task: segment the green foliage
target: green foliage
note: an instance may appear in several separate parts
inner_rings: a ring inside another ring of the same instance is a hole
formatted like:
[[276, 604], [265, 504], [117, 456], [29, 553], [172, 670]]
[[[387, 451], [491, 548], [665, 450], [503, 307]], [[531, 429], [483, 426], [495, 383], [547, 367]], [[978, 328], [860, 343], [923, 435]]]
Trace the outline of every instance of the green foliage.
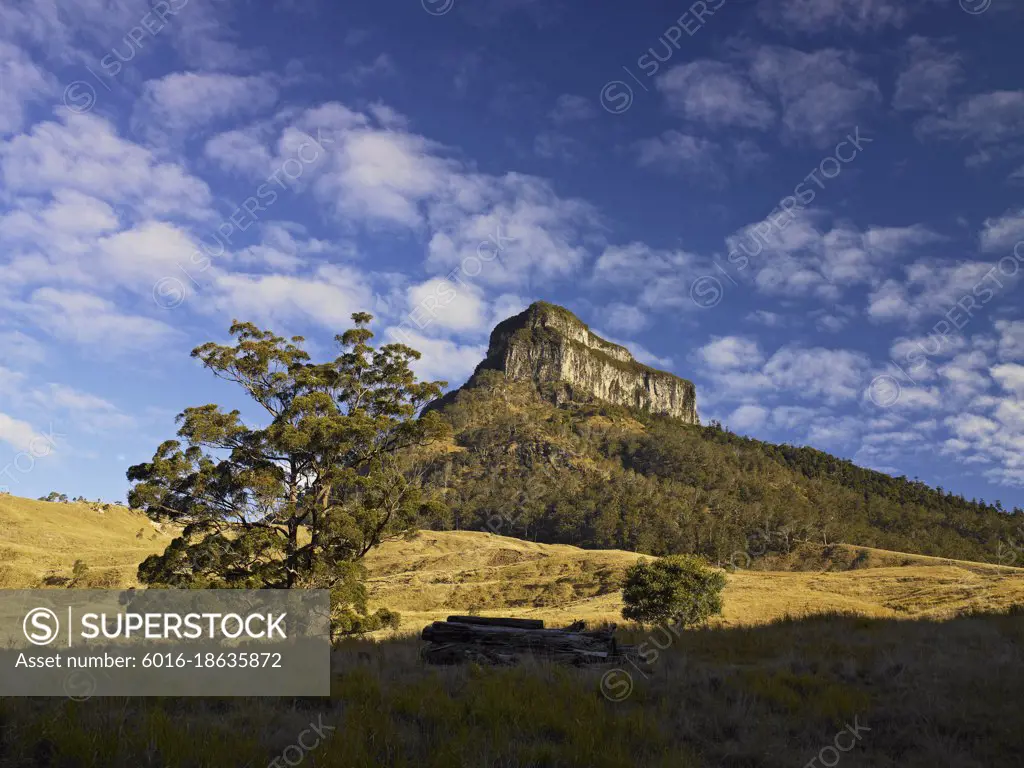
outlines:
[[1024, 518], [1020, 509], [1010, 513], [908, 480], [862, 468], [814, 449], [774, 445], [732, 434], [719, 425], [695, 426], [601, 402], [568, 402], [556, 408], [529, 383], [507, 381], [499, 371], [480, 371], [475, 387], [447, 396], [437, 410], [451, 423], [459, 451], [445, 454], [426, 468], [426, 481], [442, 493], [448, 512], [434, 519], [435, 528], [476, 529], [538, 541], [597, 548], [616, 548], [653, 554], [695, 553], [718, 565], [789, 554], [802, 543], [843, 543], [966, 560], [1000, 562], [1000, 545], [1014, 540]]
[[74, 561], [72, 569], [72, 580], [74, 584], [80, 581], [85, 577], [89, 570], [89, 569], [86, 563], [80, 559]]
[[438, 396], [444, 382], [418, 382], [408, 364], [420, 354], [401, 343], [371, 347], [370, 314], [355, 313], [355, 327], [336, 337], [341, 353], [329, 362], [312, 363], [300, 337], [285, 339], [247, 323], [234, 322], [230, 330], [236, 345], [203, 344], [191, 353], [218, 377], [239, 386], [266, 414], [264, 425], [248, 425], [238, 410], [228, 412], [213, 404], [188, 408], [178, 416], [178, 439], [162, 443], [151, 461], [129, 468], [129, 504], [157, 520], [183, 525], [183, 533], [162, 554], [149, 557], [139, 567], [140, 581], [174, 587], [325, 588], [345, 596], [357, 614], [362, 612], [350, 586], [358, 577], [352, 565], [385, 539], [407, 531], [430, 504], [406, 452], [447, 435], [448, 427], [437, 415], [415, 418], [422, 404]]
[[725, 585], [725, 575], [721, 572], [710, 569], [701, 557], [690, 555], [672, 555], [650, 562], [638, 562], [626, 571], [623, 588], [623, 618], [649, 624], [671, 622], [683, 628], [704, 623], [712, 616], [719, 614], [722, 608], [721, 593]]

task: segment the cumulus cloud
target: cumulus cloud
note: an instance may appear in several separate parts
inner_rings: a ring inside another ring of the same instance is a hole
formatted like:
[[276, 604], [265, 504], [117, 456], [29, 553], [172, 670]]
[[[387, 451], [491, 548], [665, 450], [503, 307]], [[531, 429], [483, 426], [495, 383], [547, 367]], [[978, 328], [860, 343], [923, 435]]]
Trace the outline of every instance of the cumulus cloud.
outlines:
[[930, 0], [761, 0], [758, 6], [759, 17], [766, 23], [783, 31], [815, 34], [839, 29], [862, 33], [878, 31], [887, 27], [901, 28], [911, 16], [927, 7]]
[[27, 301], [14, 304], [13, 309], [34, 325], [60, 340], [82, 345], [106, 353], [151, 349], [167, 344], [176, 336], [176, 332], [165, 323], [122, 311], [111, 302], [100, 297], [81, 291], [60, 290], [46, 287], [35, 290]]
[[825, 225], [826, 217], [818, 212], [802, 211], [791, 217], [781, 216], [748, 225], [727, 238], [730, 263], [741, 265], [740, 274], [750, 266], [756, 288], [765, 294], [791, 297], [812, 296], [835, 302], [843, 288], [860, 284], [878, 285], [895, 261], [931, 244], [942, 242], [944, 237], [921, 224], [898, 227], [872, 227], [862, 230], [841, 222], [830, 228]]
[[731, 63], [709, 60], [699, 60], [673, 67], [656, 80], [656, 86], [663, 95], [670, 109], [689, 120], [712, 127], [743, 127], [763, 130], [772, 126], [776, 118], [775, 110], [764, 96], [757, 92], [744, 73]]
[[765, 91], [780, 100], [785, 135], [794, 141], [809, 141], [821, 147], [841, 141], [847, 132], [860, 123], [880, 101], [880, 92], [876, 83], [857, 69], [857, 58], [850, 53], [834, 49], [824, 49], [809, 53], [794, 48], [762, 46], [751, 53], [751, 79]]
[[980, 146], [992, 145], [1024, 137], [1024, 90], [1002, 90], [971, 96], [960, 102], [949, 115], [926, 115], [918, 125], [918, 131], [923, 137], [959, 141], [971, 141]]
[[1002, 216], [986, 219], [980, 238], [980, 245], [983, 251], [990, 252], [1004, 251], [1008, 254], [1012, 252], [1019, 254], [1018, 259], [1024, 261], [1024, 208], [1008, 212]]
[[636, 306], [619, 302], [615, 302], [605, 307], [602, 313], [604, 325], [617, 332], [628, 333], [634, 333], [641, 330], [649, 324], [645, 313]]
[[570, 123], [589, 120], [597, 116], [597, 112], [593, 100], [574, 94], [562, 94], [558, 98], [548, 117], [557, 125], [564, 125]]
[[0, 102], [5, 106], [0, 113], [0, 137], [21, 130], [26, 121], [26, 112], [31, 105], [41, 101], [48, 96], [52, 96], [56, 88], [53, 76], [35, 64], [22, 49], [8, 42], [0, 40]]
[[133, 114], [133, 125], [147, 138], [158, 141], [168, 138], [194, 138], [197, 131], [208, 128], [223, 120], [260, 112], [273, 106], [278, 96], [277, 86], [272, 76], [239, 76], [222, 73], [179, 72], [146, 82]]
[[768, 419], [770, 413], [768, 409], [760, 406], [752, 405], [749, 404], [741, 406], [734, 410], [727, 420], [727, 424], [730, 428], [745, 431], [758, 429], [764, 425]]
[[74, 190], [111, 204], [129, 205], [141, 215], [204, 217], [210, 216], [211, 194], [206, 183], [190, 174], [179, 164], [160, 161], [151, 151], [119, 137], [110, 122], [94, 115], [79, 115], [63, 112], [60, 123], [49, 121], [36, 124], [28, 134], [19, 134], [0, 144], [0, 174], [7, 194], [47, 194], [56, 189]]
[[746, 369], [758, 367], [765, 361], [756, 340], [744, 337], [732, 336], [726, 337], [717, 337], [698, 350], [698, 355], [704, 364], [715, 370]]
[[950, 99], [952, 90], [965, 79], [961, 56], [945, 51], [940, 43], [927, 38], [914, 35], [905, 46], [905, 65], [897, 77], [893, 103], [894, 108], [901, 111], [937, 111], [946, 107]]
[[785, 389], [801, 399], [822, 398], [831, 403], [856, 399], [861, 393], [870, 362], [866, 355], [848, 350], [831, 350], [823, 348], [801, 348], [794, 345], [780, 348], [765, 364], [763, 370], [775, 387]]

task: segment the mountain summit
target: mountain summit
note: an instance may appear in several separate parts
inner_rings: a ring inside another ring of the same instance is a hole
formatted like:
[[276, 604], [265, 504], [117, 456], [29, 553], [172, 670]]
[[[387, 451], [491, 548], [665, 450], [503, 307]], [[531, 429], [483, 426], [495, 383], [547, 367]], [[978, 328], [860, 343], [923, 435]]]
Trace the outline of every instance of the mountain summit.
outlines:
[[[692, 382], [639, 363], [626, 348], [601, 338], [569, 310], [546, 302], [536, 302], [521, 313], [499, 323], [491, 333], [487, 356], [464, 387], [473, 388], [485, 370], [498, 370], [512, 381], [532, 381], [540, 391], [558, 403], [592, 398], [653, 413], [670, 415], [690, 424], [698, 423], [695, 388]], [[440, 406], [451, 399], [447, 397], [436, 403]]]

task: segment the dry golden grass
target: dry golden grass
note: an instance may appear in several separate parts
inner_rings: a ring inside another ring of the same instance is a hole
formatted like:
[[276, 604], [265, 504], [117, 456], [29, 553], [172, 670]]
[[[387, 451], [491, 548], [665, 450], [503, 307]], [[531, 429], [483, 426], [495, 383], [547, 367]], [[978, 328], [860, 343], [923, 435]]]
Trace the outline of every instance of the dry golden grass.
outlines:
[[110, 588], [135, 586], [137, 565], [147, 556], [162, 551], [173, 538], [172, 531], [162, 531], [143, 514], [113, 505], [49, 503], [5, 495], [0, 497], [0, 588], [22, 588], [38, 586], [49, 575], [69, 577], [75, 560], [82, 560], [90, 570], [80, 586]]
[[[417, 632], [428, 623], [456, 612], [541, 618], [554, 627], [580, 619], [592, 622], [620, 622], [620, 581], [625, 568], [646, 556], [618, 550], [585, 550], [565, 545], [545, 545], [487, 533], [421, 531], [408, 539], [388, 542], [367, 557], [372, 604], [401, 612], [404, 620], [400, 633]], [[774, 567], [815, 567], [819, 570], [785, 571], [738, 570], [729, 574], [719, 626], [761, 625], [786, 616], [801, 616], [838, 611], [879, 618], [948, 617], [966, 610], [997, 610], [1024, 603], [1024, 569], [1020, 569], [839, 545], [829, 551], [807, 549]], [[159, 529], [142, 514], [113, 505], [103, 512], [87, 504], [53, 504], [3, 495], [0, 502], [0, 588], [37, 587], [48, 574], [69, 576], [75, 560], [82, 559], [90, 570], [80, 586], [119, 587], [134, 585], [137, 565], [146, 556], [163, 550], [176, 532], [171, 528]], [[863, 550], [858, 569], [824, 572], [821, 567], [844, 568]]]
[[[1024, 571], [873, 550], [854, 571], [740, 571], [729, 574], [724, 615], [715, 626], [671, 635], [667, 628], [620, 630], [620, 639], [642, 648], [643, 666], [568, 668], [532, 659], [515, 668], [427, 667], [419, 659], [420, 642], [410, 637], [347, 640], [335, 651], [331, 699], [227, 699], [103, 698], [80, 702], [58, 699], [0, 699], [0, 723], [9, 736], [0, 741], [0, 766], [101, 766], [117, 768], [157, 765], [209, 768], [278, 766], [304, 730], [319, 722], [333, 728], [305, 759], [304, 765], [411, 768], [630, 768], [635, 765], [782, 768], [816, 763], [885, 768], [1017, 766], [1023, 745], [1013, 708], [1023, 684], [1024, 624], [1020, 610], [997, 614], [971, 613], [1024, 601]], [[422, 532], [404, 541], [390, 542], [368, 557], [374, 601], [404, 613], [406, 633], [450, 613], [470, 611], [538, 617], [557, 625], [574, 619], [617, 620], [619, 611], [618, 578], [641, 555], [619, 551], [588, 551], [471, 532]], [[149, 538], [146, 518], [122, 509], [99, 514], [83, 505], [48, 504], [0, 497], [0, 536], [7, 567], [30, 583], [48, 571], [68, 572], [75, 559], [121, 574], [133, 574], [138, 559], [166, 545], [168, 533]], [[861, 550], [839, 546], [832, 552], [803, 553], [800, 563], [845, 567]], [[839, 733], [855, 724], [864, 731], [842, 755], [827, 752]]]
[[[624, 569], [645, 556], [617, 550], [584, 550], [571, 546], [538, 544], [486, 533], [421, 531], [409, 540], [388, 542], [367, 558], [373, 603], [403, 613], [403, 632], [417, 631], [426, 624], [450, 614], [478, 610], [481, 615], [505, 615], [543, 619], [552, 625], [567, 624], [579, 619], [595, 622], [619, 622], [622, 605], [618, 586]], [[787, 616], [802, 616], [838, 611], [879, 618], [948, 617], [968, 610], [1000, 610], [1014, 604], [1024, 604], [1024, 569], [867, 549], [869, 556], [858, 569], [835, 572], [737, 570], [729, 575], [724, 597], [724, 614], [715, 624], [727, 626], [759, 625]], [[841, 562], [851, 560], [862, 548], [838, 546], [833, 556]]]

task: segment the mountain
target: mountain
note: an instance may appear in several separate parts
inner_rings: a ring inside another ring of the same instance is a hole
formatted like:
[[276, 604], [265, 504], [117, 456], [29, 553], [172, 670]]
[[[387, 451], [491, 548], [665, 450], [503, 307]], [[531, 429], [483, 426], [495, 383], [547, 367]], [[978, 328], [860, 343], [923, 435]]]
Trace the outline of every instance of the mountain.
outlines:
[[444, 514], [424, 523], [438, 529], [476, 529], [540, 542], [649, 553], [697, 552], [720, 564], [789, 558], [806, 542], [829, 548], [837, 543], [1007, 565], [1024, 564], [1024, 516], [931, 488], [922, 483], [866, 469], [812, 448], [772, 444], [733, 434], [717, 424], [699, 425], [692, 383], [636, 363], [626, 349], [602, 340], [566, 309], [539, 302], [493, 329], [487, 356], [466, 385], [429, 406], [452, 425], [452, 440], [423, 455], [422, 479], [442, 496]]
[[[499, 323], [491, 333], [487, 355], [463, 389], [477, 387], [485, 371], [500, 371], [508, 380], [532, 382], [557, 404], [591, 398], [648, 412], [671, 416], [689, 424], [698, 424], [695, 388], [692, 382], [639, 363], [626, 348], [600, 338], [569, 310], [546, 302], [536, 302], [521, 313]], [[451, 402], [453, 395], [432, 406], [439, 407]]]

